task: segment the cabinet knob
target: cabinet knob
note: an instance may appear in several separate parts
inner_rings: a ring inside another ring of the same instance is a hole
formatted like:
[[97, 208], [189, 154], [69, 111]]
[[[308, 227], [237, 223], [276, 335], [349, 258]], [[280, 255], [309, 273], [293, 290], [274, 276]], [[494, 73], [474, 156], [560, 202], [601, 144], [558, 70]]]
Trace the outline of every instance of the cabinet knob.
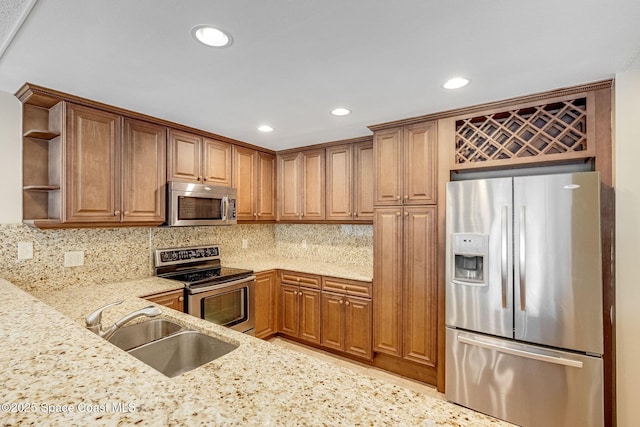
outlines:
[[204, 181], [202, 182], [205, 182], [207, 181], [207, 178], [205, 177], [204, 176], [202, 180]]
[[124, 211], [124, 215], [126, 216], [129, 215], [129, 211]]
[[358, 213], [354, 213], [354, 216], [357, 217], [358, 217]]
[[349, 301], [346, 301], [345, 304], [346, 305], [348, 306], [350, 304]]
[[296, 291], [294, 291], [294, 295], [297, 295], [299, 293]]
[[346, 285], [343, 285], [342, 288], [344, 290], [346, 290]]
[[399, 196], [400, 195], [396, 196], [396, 200], [400, 200], [402, 198]]
[[253, 214], [255, 218], [256, 217], [259, 215], [256, 213]]
[[178, 298], [178, 301], [183, 302], [184, 300], [184, 296], [183, 298], [182, 296]]
[[260, 217], [261, 215], [260, 211], [259, 213], [258, 211], [257, 216]]
[[404, 199], [408, 199], [410, 197], [408, 195], [404, 195]]
[[120, 211], [118, 210], [117, 209], [114, 213], [114, 216], [118, 216], [120, 215]]
[[396, 216], [400, 216], [402, 214], [400, 212], [396, 212]]
[[340, 304], [343, 304], [343, 300], [341, 298], [339, 301]]
[[197, 179], [198, 181], [202, 181], [202, 176], [198, 176]]
[[408, 216], [410, 214], [408, 212], [404, 212], [404, 216]]
[[300, 282], [300, 278], [296, 278], [296, 281], [299, 282]]
[[347, 216], [351, 216], [351, 212], [347, 212]]

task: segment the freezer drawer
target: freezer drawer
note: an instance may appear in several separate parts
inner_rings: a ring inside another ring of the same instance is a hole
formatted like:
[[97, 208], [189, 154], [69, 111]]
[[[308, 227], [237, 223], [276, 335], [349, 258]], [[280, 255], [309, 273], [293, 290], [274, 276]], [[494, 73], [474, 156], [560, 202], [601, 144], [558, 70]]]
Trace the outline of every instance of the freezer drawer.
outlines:
[[446, 337], [446, 399], [489, 415], [523, 426], [602, 426], [604, 422], [603, 405], [603, 364], [601, 358], [545, 349], [537, 346], [526, 345], [515, 342], [447, 328]]

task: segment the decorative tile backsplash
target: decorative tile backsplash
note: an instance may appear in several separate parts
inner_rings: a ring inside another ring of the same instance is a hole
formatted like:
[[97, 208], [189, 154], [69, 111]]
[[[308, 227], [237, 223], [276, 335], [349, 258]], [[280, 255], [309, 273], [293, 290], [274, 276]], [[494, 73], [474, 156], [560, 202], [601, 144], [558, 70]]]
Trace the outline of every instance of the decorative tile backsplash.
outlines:
[[[41, 288], [56, 289], [86, 284], [108, 283], [147, 277], [153, 274], [153, 251], [158, 248], [188, 246], [215, 243], [221, 245], [222, 260], [236, 263], [248, 257], [260, 258], [266, 255], [337, 264], [372, 265], [373, 229], [372, 225], [343, 225], [245, 224], [226, 227], [157, 227], [39, 230], [20, 224], [0, 225], [0, 276], [26, 290]], [[76, 267], [64, 267], [64, 255], [65, 251], [84, 251], [84, 265]], [[33, 259], [18, 260], [18, 242], [33, 242]], [[243, 239], [247, 244], [247, 249], [242, 248]]]

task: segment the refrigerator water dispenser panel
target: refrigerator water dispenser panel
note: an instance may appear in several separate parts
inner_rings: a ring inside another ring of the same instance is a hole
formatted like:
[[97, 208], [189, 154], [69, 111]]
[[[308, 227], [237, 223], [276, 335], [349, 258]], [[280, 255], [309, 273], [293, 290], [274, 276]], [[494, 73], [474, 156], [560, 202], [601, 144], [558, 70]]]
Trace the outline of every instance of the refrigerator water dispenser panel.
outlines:
[[489, 236], [481, 234], [453, 234], [453, 254], [454, 258], [453, 269], [453, 283], [464, 285], [479, 286], [487, 286], [488, 283], [487, 276], [488, 271], [484, 268], [488, 265], [487, 261], [489, 241]]

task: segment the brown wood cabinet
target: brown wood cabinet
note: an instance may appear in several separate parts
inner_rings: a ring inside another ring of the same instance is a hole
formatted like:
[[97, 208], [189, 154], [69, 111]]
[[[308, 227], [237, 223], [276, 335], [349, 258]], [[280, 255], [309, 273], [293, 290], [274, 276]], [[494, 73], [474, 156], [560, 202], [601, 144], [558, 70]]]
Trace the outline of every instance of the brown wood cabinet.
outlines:
[[165, 219], [166, 148], [166, 127], [126, 117], [116, 113], [69, 102], [53, 97], [34, 95], [26, 85], [20, 95], [23, 105], [23, 222], [43, 228], [137, 225], [159, 225]]
[[320, 344], [320, 331], [321, 325], [320, 320], [321, 306], [320, 277], [301, 273], [282, 271], [280, 276], [279, 295], [279, 332], [301, 340], [316, 344]]
[[276, 219], [276, 157], [271, 154], [239, 146], [233, 146], [233, 187], [237, 189], [237, 202], [236, 207], [238, 220], [255, 220], [272, 221]]
[[258, 338], [268, 338], [276, 334], [278, 330], [277, 325], [277, 298], [278, 296], [277, 275], [275, 271], [264, 272], [256, 273], [256, 283], [254, 288], [255, 302], [255, 336]]
[[278, 155], [278, 220], [291, 221], [309, 221], [325, 219], [325, 149], [315, 149], [300, 152], [286, 153]]
[[326, 148], [326, 220], [356, 220], [371, 221], [373, 217], [373, 186], [374, 178], [373, 155], [373, 142], [368, 141], [360, 143], [334, 146]]
[[429, 122], [389, 129], [376, 132], [374, 136], [374, 156], [375, 170], [374, 205], [426, 204], [436, 204], [437, 184], [436, 122]]
[[147, 300], [173, 309], [184, 313], [184, 289], [179, 289], [177, 290], [164, 292], [162, 293], [148, 295], [141, 297]]
[[371, 295], [371, 284], [340, 279], [323, 277], [322, 306], [321, 344], [325, 347], [340, 351], [363, 358], [371, 360], [373, 354], [372, 349], [372, 306], [370, 298], [355, 297], [348, 294]]
[[199, 135], [173, 129], [170, 129], [168, 147], [168, 180], [185, 182], [204, 183], [230, 187], [232, 180], [232, 167], [231, 144], [225, 142], [203, 137]]
[[374, 299], [374, 336], [373, 341], [374, 351], [387, 354], [433, 367], [436, 367], [437, 341], [437, 210], [435, 206], [396, 206], [398, 207], [376, 208], [374, 224]]

